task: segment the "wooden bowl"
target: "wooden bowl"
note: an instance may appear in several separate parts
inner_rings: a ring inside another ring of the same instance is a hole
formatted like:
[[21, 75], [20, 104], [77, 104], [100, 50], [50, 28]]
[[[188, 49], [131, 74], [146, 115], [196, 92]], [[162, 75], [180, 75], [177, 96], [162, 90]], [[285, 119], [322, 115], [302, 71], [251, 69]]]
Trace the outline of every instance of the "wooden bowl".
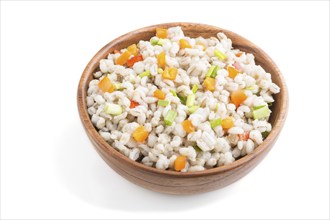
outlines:
[[[285, 121], [288, 107], [288, 92], [283, 77], [278, 68], [268, 55], [254, 44], [242, 37], [230, 31], [209, 25], [192, 23], [167, 23], [147, 27], [136, 30], [119, 37], [104, 46], [91, 60], [87, 65], [81, 77], [78, 88], [77, 100], [79, 113], [82, 123], [89, 138], [97, 151], [110, 167], [122, 176], [132, 182], [148, 189], [164, 193], [175, 194], [195, 194], [215, 190], [231, 184], [247, 174], [262, 160], [271, 149], [278, 137]], [[238, 48], [243, 51], [251, 53], [255, 56], [256, 63], [261, 65], [267, 72], [271, 73], [273, 81], [281, 88], [281, 92], [273, 96], [275, 101], [271, 108], [272, 112], [270, 119], [273, 128], [269, 135], [260, 146], [257, 147], [252, 153], [241, 158], [230, 164], [202, 171], [184, 173], [153, 168], [131, 160], [113, 148], [105, 141], [101, 137], [92, 123], [89, 115], [87, 111], [86, 96], [89, 83], [93, 79], [93, 74], [98, 68], [100, 60], [106, 58], [109, 53], [126, 47], [141, 40], [148, 40], [155, 35], [155, 31], [156, 27], [167, 28], [175, 26], [181, 26], [186, 36], [193, 37], [201, 36], [207, 38], [214, 36], [219, 32], [223, 32], [233, 41], [233, 47]]]

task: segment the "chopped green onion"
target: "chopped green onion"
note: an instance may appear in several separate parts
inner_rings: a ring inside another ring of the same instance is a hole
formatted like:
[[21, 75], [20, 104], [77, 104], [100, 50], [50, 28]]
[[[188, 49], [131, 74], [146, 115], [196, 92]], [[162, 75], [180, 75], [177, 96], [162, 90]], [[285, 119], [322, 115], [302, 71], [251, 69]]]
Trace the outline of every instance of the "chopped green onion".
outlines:
[[177, 115], [177, 112], [173, 110], [169, 110], [166, 114], [164, 120], [166, 125], [171, 126]]
[[271, 107], [273, 103], [271, 102], [267, 103], [269, 108], [270, 107]]
[[271, 132], [265, 131], [261, 133], [263, 138], [265, 139], [269, 134]]
[[177, 94], [177, 96], [180, 100], [181, 103], [185, 105], [187, 100], [187, 97], [184, 96], [180, 94]]
[[216, 103], [215, 110], [216, 113], [218, 111], [219, 105], [220, 104]]
[[114, 83], [114, 86], [116, 90], [120, 90], [124, 89], [124, 88], [121, 83]]
[[269, 109], [267, 105], [266, 105], [262, 107], [257, 109], [252, 112], [253, 118], [256, 119], [264, 118], [270, 116], [271, 111]]
[[176, 92], [174, 90], [170, 90], [171, 94], [175, 97], [177, 96]]
[[222, 118], [218, 118], [218, 119], [211, 120], [210, 123], [212, 128], [214, 128], [221, 125], [222, 120], [220, 119]]
[[260, 106], [255, 106], [254, 105], [253, 110], [257, 110], [266, 106], [267, 105], [262, 105]]
[[217, 75], [217, 71], [219, 70], [219, 66], [216, 66], [212, 65], [209, 69], [206, 75], [206, 77], [210, 77], [215, 78]]
[[221, 60], [226, 60], [227, 58], [227, 56], [219, 50], [215, 50], [214, 53], [215, 57], [216, 56]]
[[214, 78], [217, 76], [217, 71], [219, 70], [219, 66], [216, 66], [211, 74], [211, 77]]
[[202, 151], [197, 145], [196, 143], [193, 147], [197, 153], [202, 152]]
[[195, 112], [199, 107], [200, 106], [195, 105], [188, 108], [189, 113], [191, 113], [191, 114]]
[[162, 39], [159, 39], [157, 43], [157, 45], [162, 46], [164, 42]]
[[122, 114], [123, 110], [121, 106], [120, 105], [114, 104], [106, 103], [104, 107], [104, 112], [108, 114], [114, 115], [118, 115]]
[[156, 103], [160, 106], [166, 107], [169, 103], [169, 101], [167, 100], [158, 100], [158, 103]]
[[206, 75], [206, 77], [210, 77], [212, 75], [213, 71], [216, 67], [217, 66], [212, 65], [209, 69]]
[[245, 90], [254, 90], [256, 88], [253, 86], [249, 86], [251, 87], [246, 87]]
[[164, 73], [163, 72], [163, 69], [162, 68], [158, 68], [157, 72], [160, 74]]
[[157, 44], [159, 41], [160, 40], [156, 37], [152, 37], [150, 40], [150, 41], [153, 46], [157, 45]]
[[139, 74], [139, 77], [142, 78], [146, 76], [150, 76], [150, 71], [148, 70]]
[[194, 84], [192, 88], [192, 92], [195, 94], [196, 93], [198, 89], [198, 85], [196, 84]]
[[190, 94], [187, 96], [186, 105], [186, 106], [190, 107], [194, 105], [195, 99], [195, 94]]

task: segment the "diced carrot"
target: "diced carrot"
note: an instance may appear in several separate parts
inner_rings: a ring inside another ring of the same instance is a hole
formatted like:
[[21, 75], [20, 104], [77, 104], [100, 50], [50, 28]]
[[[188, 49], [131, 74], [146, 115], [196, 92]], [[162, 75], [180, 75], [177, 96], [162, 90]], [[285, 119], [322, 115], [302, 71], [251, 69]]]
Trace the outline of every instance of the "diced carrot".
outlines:
[[115, 86], [112, 83], [110, 79], [106, 76], [105, 77], [104, 76], [102, 80], [100, 80], [100, 82], [98, 84], [99, 89], [104, 93], [107, 92], [111, 93], [112, 92], [115, 90]]
[[215, 89], [216, 83], [214, 78], [210, 77], [206, 77], [206, 79], [205, 79], [203, 84], [206, 89], [213, 92]]
[[199, 45], [203, 47], [203, 51], [207, 50], [206, 49], [205, 43], [204, 45], [202, 42], [196, 42], [196, 45]]
[[247, 97], [243, 90], [240, 89], [232, 92], [230, 97], [231, 99], [231, 103], [235, 104], [237, 108], [239, 105], [240, 107], [240, 104], [244, 102], [247, 98]]
[[166, 60], [166, 56], [165, 52], [161, 52], [161, 53], [157, 55], [158, 68], [159, 67], [164, 69], [165, 68]]
[[153, 93], [155, 97], [161, 100], [164, 100], [166, 96], [164, 92], [162, 90], [158, 89], [157, 90], [156, 89], [154, 93]]
[[238, 134], [238, 139], [242, 141], [247, 141], [249, 138], [249, 132], [247, 131], [242, 134]]
[[235, 54], [236, 57], [240, 57], [243, 53], [244, 52], [239, 52]]
[[138, 52], [137, 45], [135, 44], [133, 44], [129, 46], [128, 45], [127, 49], [129, 52], [135, 56], [139, 53]]
[[164, 38], [162, 39], [167, 38], [167, 29], [157, 28], [156, 29], [156, 36], [159, 38]]
[[131, 58], [127, 61], [127, 66], [129, 67], [133, 67], [133, 66], [135, 63], [143, 60], [143, 56], [141, 55], [137, 55], [139, 56], [135, 56]]
[[184, 39], [180, 39], [179, 41], [180, 47], [180, 49], [188, 48], [192, 48], [192, 47], [188, 42], [188, 41]]
[[190, 120], [186, 120], [182, 122], [182, 125], [184, 129], [187, 133], [190, 133], [195, 131], [195, 128]]
[[124, 65], [128, 60], [131, 55], [131, 53], [127, 51], [126, 51], [120, 55], [116, 60], [115, 63], [118, 65]]
[[227, 130], [233, 127], [234, 125], [233, 119], [230, 117], [223, 119], [221, 123], [222, 128], [226, 130]]
[[132, 135], [134, 139], [138, 142], [144, 142], [148, 136], [148, 133], [144, 127], [145, 126], [140, 125], [142, 126], [137, 127], [134, 131]]
[[134, 108], [140, 105], [139, 104], [139, 103], [133, 100], [130, 100], [130, 108]]
[[180, 171], [185, 168], [186, 164], [186, 160], [187, 160], [185, 156], [178, 156], [174, 162], [174, 168], [176, 171]]
[[177, 68], [173, 68], [175, 67], [171, 68], [165, 68], [165, 69], [162, 74], [162, 78], [164, 79], [175, 80], [177, 75], [177, 70], [178, 72]]
[[228, 66], [227, 68], [229, 75], [230, 78], [234, 79], [236, 76], [236, 75], [240, 73], [238, 70], [231, 66]]

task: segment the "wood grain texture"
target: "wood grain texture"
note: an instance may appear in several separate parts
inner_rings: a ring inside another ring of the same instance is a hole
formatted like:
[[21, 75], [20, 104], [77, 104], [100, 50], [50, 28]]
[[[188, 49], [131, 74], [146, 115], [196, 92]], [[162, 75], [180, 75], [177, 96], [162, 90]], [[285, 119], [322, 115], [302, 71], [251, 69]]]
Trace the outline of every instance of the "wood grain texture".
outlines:
[[[195, 194], [215, 190], [231, 184], [244, 176], [252, 170], [266, 155], [269, 152], [276, 141], [284, 124], [286, 118], [288, 107], [288, 92], [282, 75], [279, 69], [267, 54], [251, 42], [236, 34], [230, 31], [220, 28], [203, 24], [189, 23], [166, 23], [143, 28], [131, 32], [117, 38], [106, 45], [95, 55], [87, 65], [81, 77], [78, 88], [77, 100], [78, 108], [81, 120], [87, 134], [100, 156], [118, 173], [125, 178], [134, 183], [143, 187], [159, 192], [173, 194]], [[254, 150], [254, 152], [236, 161], [231, 164], [203, 171], [183, 173], [172, 171], [159, 170], [131, 160], [117, 151], [102, 139], [93, 125], [88, 114], [86, 100], [88, 84], [93, 78], [93, 74], [98, 68], [100, 60], [107, 57], [108, 53], [112, 52], [116, 49], [121, 49], [141, 40], [148, 40], [155, 35], [155, 31], [156, 27], [168, 28], [174, 26], [181, 26], [186, 36], [193, 37], [201, 36], [206, 38], [211, 37], [215, 37], [218, 32], [223, 32], [233, 41], [233, 47], [238, 48], [246, 52], [252, 53], [255, 57], [256, 63], [261, 65], [264, 69], [272, 75], [272, 80], [282, 89], [279, 94], [274, 95], [275, 102], [271, 108], [272, 114], [270, 119], [273, 129], [263, 143]]]

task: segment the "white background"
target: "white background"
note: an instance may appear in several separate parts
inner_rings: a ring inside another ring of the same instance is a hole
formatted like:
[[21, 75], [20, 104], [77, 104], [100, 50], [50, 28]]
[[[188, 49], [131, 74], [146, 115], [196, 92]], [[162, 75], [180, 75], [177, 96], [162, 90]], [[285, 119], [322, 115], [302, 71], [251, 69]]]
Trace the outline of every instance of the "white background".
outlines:
[[[1, 2], [1, 218], [45, 219], [50, 218], [200, 218], [329, 218], [329, 2], [168, 2], [7, 2]], [[209, 193], [191, 196], [171, 196], [152, 192], [139, 187], [127, 181], [110, 169], [96, 153], [84, 132], [78, 114], [76, 103], [76, 91], [80, 76], [87, 63], [98, 50], [112, 39], [132, 30], [154, 24], [174, 21], [186, 21], [210, 24], [231, 30], [249, 39], [267, 52], [281, 69], [289, 88], [290, 104], [288, 117], [279, 139], [273, 149], [259, 166], [241, 180], [223, 189]]]

